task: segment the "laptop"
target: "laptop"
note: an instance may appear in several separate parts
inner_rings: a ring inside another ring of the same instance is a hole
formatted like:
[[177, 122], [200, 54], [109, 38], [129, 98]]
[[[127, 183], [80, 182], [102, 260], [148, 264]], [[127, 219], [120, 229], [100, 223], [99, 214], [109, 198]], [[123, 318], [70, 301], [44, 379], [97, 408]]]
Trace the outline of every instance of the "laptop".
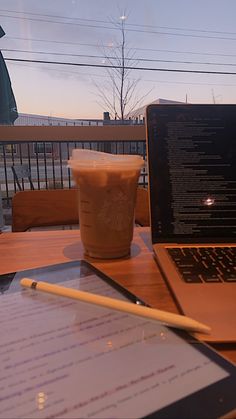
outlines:
[[184, 314], [210, 326], [212, 330], [210, 335], [197, 335], [202, 339], [212, 342], [236, 342], [236, 105], [196, 104], [155, 104], [147, 106], [146, 121], [150, 208], [152, 243], [154, 255], [160, 270], [180, 310]]

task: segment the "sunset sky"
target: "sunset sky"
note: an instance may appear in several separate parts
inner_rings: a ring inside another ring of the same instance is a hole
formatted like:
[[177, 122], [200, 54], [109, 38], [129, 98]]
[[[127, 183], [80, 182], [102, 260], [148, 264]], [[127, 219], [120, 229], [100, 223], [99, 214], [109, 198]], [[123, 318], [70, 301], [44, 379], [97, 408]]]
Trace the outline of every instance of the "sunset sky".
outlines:
[[[0, 0], [0, 23], [6, 34], [0, 41], [0, 47], [9, 71], [19, 112], [74, 118], [102, 118], [105, 107], [98, 104], [97, 84], [102, 90], [109, 79], [106, 68], [96, 66], [109, 64], [104, 54], [103, 45], [114, 57], [116, 44], [121, 41], [121, 34], [115, 23], [120, 22], [120, 18], [125, 12], [126, 37], [127, 47], [134, 54], [135, 66], [146, 70], [133, 69], [128, 76], [133, 79], [140, 78], [137, 93], [139, 97], [146, 95], [143, 105], [160, 98], [181, 101], [187, 100], [193, 103], [235, 103], [236, 95], [236, 30], [235, 26], [236, 6], [235, 0], [96, 0]], [[45, 63], [10, 61], [9, 59], [41, 60]], [[60, 64], [50, 64], [46, 61], [60, 62]], [[186, 70], [191, 72], [176, 72], [176, 70]], [[195, 73], [206, 70], [207, 74]], [[225, 74], [213, 74], [218, 71]]]

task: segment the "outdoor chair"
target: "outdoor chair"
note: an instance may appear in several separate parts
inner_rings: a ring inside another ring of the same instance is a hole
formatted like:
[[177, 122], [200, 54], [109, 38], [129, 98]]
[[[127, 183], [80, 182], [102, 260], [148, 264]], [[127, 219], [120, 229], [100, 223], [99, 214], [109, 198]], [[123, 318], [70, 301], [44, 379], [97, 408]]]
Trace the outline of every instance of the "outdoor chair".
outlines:
[[149, 204], [149, 202], [148, 189], [147, 189], [143, 187], [138, 187], [137, 189], [137, 193], [135, 211], [135, 221], [136, 225], [143, 226], [143, 227], [148, 226], [150, 226]]
[[26, 231], [32, 228], [43, 229], [43, 228], [50, 229], [57, 227], [57, 229], [62, 229], [71, 226], [78, 228], [79, 219], [78, 214], [78, 189], [51, 189], [49, 190], [31, 190], [18, 192], [13, 196], [12, 203], [12, 231], [18, 232], [22, 231]]
[[[79, 228], [78, 199], [79, 189], [52, 189], [49, 190], [20, 191], [15, 194], [12, 200], [12, 231], [15, 232], [26, 231], [32, 229], [69, 229]], [[137, 193], [137, 198], [135, 212], [135, 224], [142, 226], [149, 226], [148, 190], [143, 188], [138, 188]]]
[[31, 177], [31, 173], [28, 165], [26, 164], [23, 164], [19, 165], [15, 165], [11, 166], [11, 167], [13, 174], [14, 180], [17, 185], [19, 189], [19, 191], [22, 191], [23, 190], [22, 185], [22, 181], [26, 183], [27, 182], [29, 183], [31, 191], [32, 190], [34, 190], [34, 186]]

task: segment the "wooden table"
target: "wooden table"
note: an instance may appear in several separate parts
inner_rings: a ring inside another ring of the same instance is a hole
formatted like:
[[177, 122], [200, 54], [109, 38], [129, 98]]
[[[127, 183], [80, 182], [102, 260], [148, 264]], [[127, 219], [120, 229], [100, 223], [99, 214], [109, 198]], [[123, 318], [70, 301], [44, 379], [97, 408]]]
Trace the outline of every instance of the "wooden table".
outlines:
[[[0, 274], [52, 264], [84, 258], [132, 292], [151, 306], [164, 310], [172, 311], [177, 313], [178, 310], [163, 280], [155, 262], [152, 253], [149, 228], [135, 228], [133, 241], [131, 251], [131, 256], [118, 260], [101, 260], [84, 257], [79, 230], [42, 231], [38, 232], [12, 233], [6, 233], [0, 234]], [[236, 362], [236, 343], [231, 344], [220, 344], [214, 345], [214, 348], [231, 361]]]

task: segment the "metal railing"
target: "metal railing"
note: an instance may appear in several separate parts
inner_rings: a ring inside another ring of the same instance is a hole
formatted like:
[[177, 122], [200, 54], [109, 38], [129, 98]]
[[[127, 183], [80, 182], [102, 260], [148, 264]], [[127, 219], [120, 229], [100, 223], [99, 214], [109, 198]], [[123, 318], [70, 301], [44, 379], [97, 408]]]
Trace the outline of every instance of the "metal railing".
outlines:
[[[30, 180], [25, 177], [19, 179], [22, 190], [31, 189], [30, 181], [31, 179], [34, 189], [67, 188], [73, 187], [73, 181], [70, 170], [66, 164], [71, 154], [73, 148], [89, 149], [117, 154], [139, 154], [146, 160], [145, 128], [141, 125], [137, 126], [112, 126], [98, 126], [94, 127], [90, 126], [85, 127], [81, 126], [73, 127], [39, 126], [35, 127], [31, 126], [16, 126], [12, 127], [4, 126], [0, 127], [0, 182], [2, 198], [7, 205], [11, 205], [11, 198], [19, 188], [13, 175], [12, 166], [27, 165], [31, 176]], [[139, 180], [140, 185], [147, 186], [147, 173], [145, 164]]]

